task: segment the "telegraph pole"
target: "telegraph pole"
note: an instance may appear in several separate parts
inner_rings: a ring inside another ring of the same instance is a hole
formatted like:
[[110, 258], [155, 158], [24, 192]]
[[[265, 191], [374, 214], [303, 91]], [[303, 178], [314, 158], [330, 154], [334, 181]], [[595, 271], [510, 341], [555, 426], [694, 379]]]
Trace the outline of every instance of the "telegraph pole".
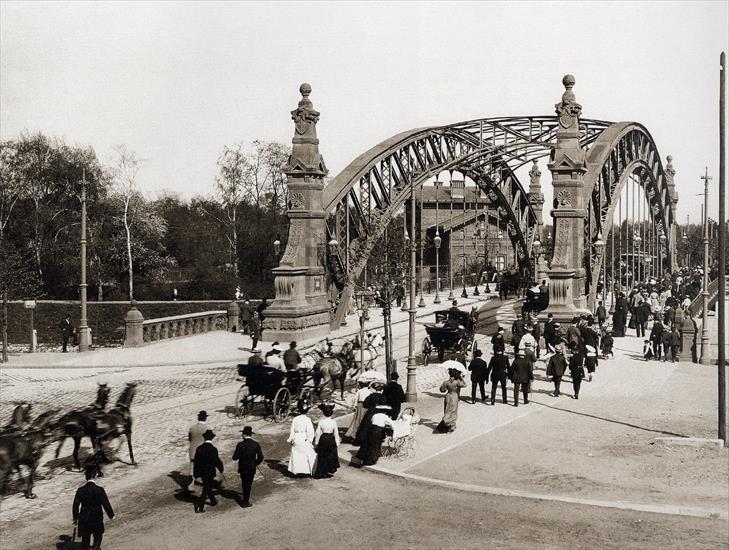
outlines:
[[723, 51], [720, 56], [720, 153], [719, 200], [718, 272], [718, 302], [719, 306], [718, 325], [718, 438], [724, 441], [725, 448], [727, 444], [726, 421], [726, 374], [725, 357], [726, 315], [725, 305], [726, 295], [725, 283], [726, 261], [726, 213], [725, 209], [726, 201], [726, 107], [726, 55]]
[[90, 344], [88, 331], [87, 312], [87, 293], [86, 270], [86, 248], [87, 244], [86, 237], [86, 189], [85, 170], [82, 177], [81, 204], [81, 234], [80, 238], [81, 250], [81, 279], [79, 287], [80, 289], [81, 311], [79, 330], [79, 352], [85, 352], [90, 350]]
[[708, 274], [709, 266], [708, 261], [709, 245], [708, 222], [708, 190], [709, 182], [712, 178], [708, 174], [708, 166], [705, 170], [705, 175], [700, 178], [704, 181], [705, 192], [704, 190], [703, 225], [703, 243], [704, 247], [703, 262], [702, 293], [702, 305], [703, 309], [702, 316], [702, 326], [700, 356], [699, 363], [703, 365], [707, 365], [711, 364], [709, 345], [708, 314]]

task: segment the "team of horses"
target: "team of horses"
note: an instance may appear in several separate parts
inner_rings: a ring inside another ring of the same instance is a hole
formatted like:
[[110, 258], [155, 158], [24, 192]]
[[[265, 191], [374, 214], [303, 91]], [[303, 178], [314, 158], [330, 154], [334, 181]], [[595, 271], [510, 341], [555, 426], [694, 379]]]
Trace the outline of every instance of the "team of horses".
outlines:
[[111, 388], [106, 384], [98, 384], [96, 401], [83, 409], [69, 411], [63, 414], [57, 409], [46, 411], [33, 418], [31, 405], [24, 403], [18, 404], [14, 409], [10, 423], [0, 429], [0, 494], [4, 493], [9, 476], [16, 471], [22, 475], [21, 466], [28, 470], [24, 493], [27, 499], [35, 498], [33, 491], [33, 478], [45, 450], [49, 445], [58, 442], [54, 457], [59, 458], [65, 439], [72, 438], [74, 446], [72, 455], [76, 469], [81, 469], [79, 454], [82, 438], [89, 437], [92, 447], [92, 456], [86, 461], [95, 463], [100, 473], [102, 464], [109, 463], [109, 457], [115, 455], [126, 438], [131, 463], [135, 464], [132, 445], [132, 417], [130, 407], [136, 391], [136, 383], [132, 382], [126, 384], [113, 407], [107, 410]]

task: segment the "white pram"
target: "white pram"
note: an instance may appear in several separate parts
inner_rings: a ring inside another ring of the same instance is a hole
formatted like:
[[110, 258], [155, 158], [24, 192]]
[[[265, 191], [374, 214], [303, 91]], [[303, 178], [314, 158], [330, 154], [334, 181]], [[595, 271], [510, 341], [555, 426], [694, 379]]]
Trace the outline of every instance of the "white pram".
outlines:
[[389, 457], [393, 456], [401, 459], [405, 459], [411, 456], [415, 449], [415, 440], [416, 430], [420, 419], [413, 407], [405, 407], [400, 413], [397, 420], [392, 422], [392, 435], [386, 436], [382, 448], [382, 457]]

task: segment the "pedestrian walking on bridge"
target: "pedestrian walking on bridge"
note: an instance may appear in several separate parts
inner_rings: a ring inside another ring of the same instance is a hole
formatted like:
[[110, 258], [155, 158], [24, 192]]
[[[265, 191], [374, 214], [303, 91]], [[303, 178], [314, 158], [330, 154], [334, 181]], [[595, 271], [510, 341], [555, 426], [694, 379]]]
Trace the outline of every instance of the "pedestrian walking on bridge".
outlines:
[[482, 351], [478, 349], [474, 352], [474, 357], [467, 369], [472, 373], [470, 374], [472, 388], [471, 395], [471, 404], [475, 404], [477, 387], [480, 389], [481, 401], [486, 402], [485, 387], [485, 383], [488, 378], [489, 370], [488, 364], [482, 359]]
[[495, 405], [495, 399], [498, 385], [501, 385], [502, 400], [503, 404], [507, 404], [507, 394], [506, 383], [508, 374], [510, 370], [510, 366], [508, 358], [504, 353], [503, 349], [499, 350], [496, 350], [488, 365], [488, 369], [490, 370], [491, 384], [491, 405]]
[[243, 440], [238, 443], [231, 459], [238, 462], [238, 471], [241, 479], [243, 500], [242, 507], [248, 507], [252, 506], [250, 499], [254, 478], [258, 465], [262, 463], [264, 457], [259, 443], [252, 439], [253, 431], [251, 426], [245, 426], [242, 431]]
[[188, 431], [189, 451], [191, 483], [195, 480], [194, 472], [194, 460], [197, 449], [204, 441], [203, 435], [208, 429], [206, 422], [208, 415], [205, 410], [200, 410], [197, 416], [197, 421], [195, 424], [191, 425]]
[[[100, 550], [104, 532], [103, 511], [112, 520], [115, 515], [105, 491], [102, 487], [97, 486], [94, 480], [97, 476], [98, 470], [94, 464], [86, 464], [85, 471], [86, 484], [77, 490], [74, 499], [72, 509], [73, 523], [77, 525], [78, 533], [81, 538], [81, 547], [85, 550], [89, 549]], [[89, 545], [93, 536], [93, 546]]]
[[199, 513], [204, 513], [205, 501], [207, 496], [210, 500], [211, 505], [215, 506], [217, 502], [213, 493], [213, 487], [216, 474], [216, 470], [222, 473], [225, 467], [219, 457], [219, 453], [212, 441], [216, 436], [212, 430], [208, 429], [203, 435], [204, 442], [197, 448], [194, 459], [194, 476], [202, 479], [203, 488], [196, 512]]

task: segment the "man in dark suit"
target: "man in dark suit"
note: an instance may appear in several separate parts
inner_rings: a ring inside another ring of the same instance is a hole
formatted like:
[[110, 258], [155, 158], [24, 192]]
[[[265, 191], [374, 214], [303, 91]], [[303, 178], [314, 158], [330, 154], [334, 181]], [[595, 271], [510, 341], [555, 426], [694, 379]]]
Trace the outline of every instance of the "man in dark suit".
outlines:
[[110, 519], [114, 517], [114, 513], [104, 489], [96, 485], [93, 480], [97, 474], [97, 467], [92, 464], [87, 464], [85, 470], [86, 484], [77, 490], [74, 498], [72, 510], [73, 522], [77, 526], [83, 550], [89, 550], [91, 538], [93, 535], [93, 550], [100, 550], [104, 531], [103, 510]]
[[70, 320], [70, 315], [67, 314], [63, 320], [59, 324], [59, 329], [61, 330], [63, 345], [62, 351], [66, 354], [68, 345], [70, 339], [73, 334], [73, 327]]
[[514, 406], [517, 407], [519, 403], [519, 391], [522, 390], [525, 405], [529, 403], [528, 394], [530, 382], [533, 380], [533, 363], [530, 358], [526, 357], [524, 351], [519, 351], [511, 366], [511, 379], [514, 385]]
[[251, 426], [245, 426], [242, 431], [243, 441], [239, 442], [236, 447], [232, 459], [238, 461], [238, 471], [241, 478], [243, 499], [243, 507], [251, 507], [250, 497], [253, 481], [257, 466], [262, 462], [264, 457], [259, 444], [252, 439], [253, 432]]
[[482, 402], [486, 402], [485, 389], [485, 383], [488, 378], [489, 369], [487, 363], [482, 358], [482, 351], [477, 349], [474, 353], [474, 357], [467, 369], [471, 372], [471, 382], [472, 386], [471, 399], [471, 403], [475, 405], [477, 385], [479, 387]]
[[501, 351], [501, 352], [505, 352], [504, 330], [503, 327], [499, 326], [496, 334], [492, 337], [491, 341], [494, 353]]
[[489, 362], [488, 369], [490, 370], [491, 388], [491, 405], [495, 404], [496, 393], [498, 384], [501, 385], [502, 398], [503, 404], [507, 404], [507, 398], [506, 381], [510, 366], [508, 358], [504, 353], [504, 349], [495, 350], [494, 355]]
[[213, 485], [216, 474], [216, 469], [222, 473], [225, 470], [223, 464], [219, 457], [217, 448], [213, 445], [212, 441], [215, 437], [214, 431], [208, 429], [203, 435], [204, 442], [196, 449], [194, 460], [194, 477], [202, 479], [203, 486], [197, 512], [200, 513], [204, 512], [205, 499], [208, 495], [212, 506], [218, 504], [213, 493]]

